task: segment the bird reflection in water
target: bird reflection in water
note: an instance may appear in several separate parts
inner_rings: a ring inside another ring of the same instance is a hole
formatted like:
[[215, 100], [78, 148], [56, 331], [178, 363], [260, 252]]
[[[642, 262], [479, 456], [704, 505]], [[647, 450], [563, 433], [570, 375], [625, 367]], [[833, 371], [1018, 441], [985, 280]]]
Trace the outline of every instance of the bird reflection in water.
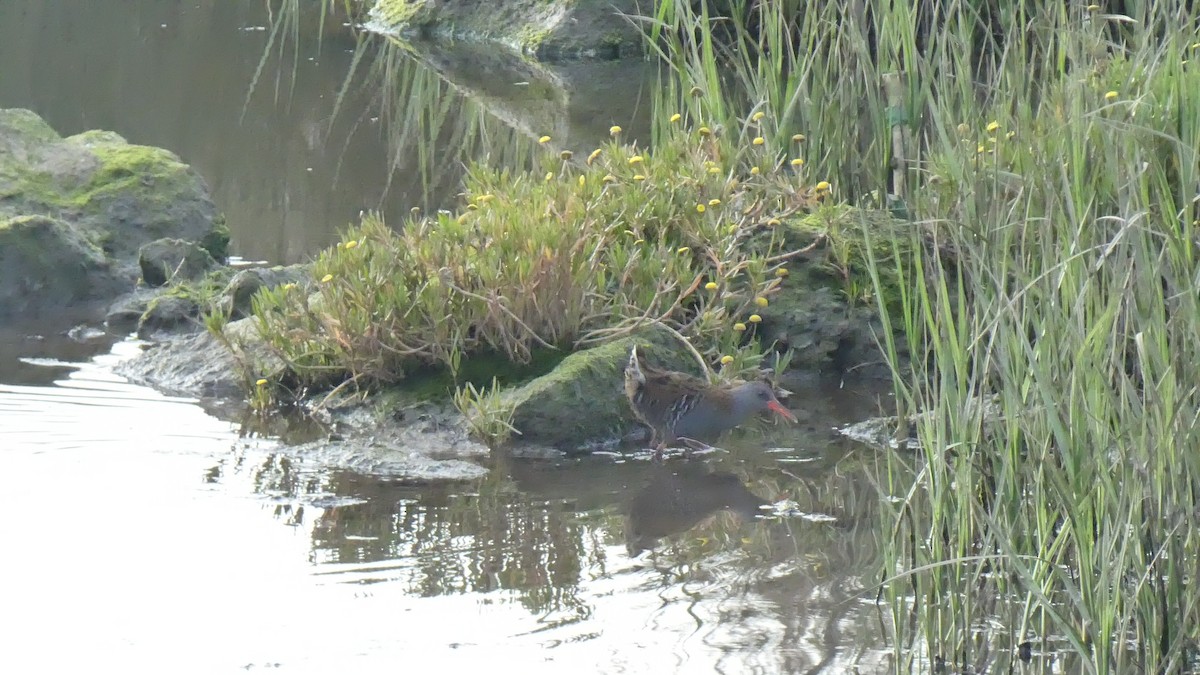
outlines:
[[625, 523], [626, 548], [631, 557], [654, 547], [661, 538], [689, 530], [719, 511], [727, 510], [748, 521], [757, 517], [770, 502], [752, 493], [733, 473], [709, 471], [704, 465], [654, 465], [648, 483], [633, 496], [628, 505]]

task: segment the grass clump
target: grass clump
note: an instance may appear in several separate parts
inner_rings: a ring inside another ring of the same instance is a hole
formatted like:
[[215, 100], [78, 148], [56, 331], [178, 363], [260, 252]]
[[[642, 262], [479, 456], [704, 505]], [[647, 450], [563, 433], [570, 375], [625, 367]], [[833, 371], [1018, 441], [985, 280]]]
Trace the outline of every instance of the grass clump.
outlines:
[[[681, 125], [653, 151], [620, 142], [620, 129], [612, 129], [613, 140], [584, 158], [554, 152], [547, 138], [540, 169], [530, 173], [473, 167], [465, 180], [462, 209], [408, 220], [397, 232], [372, 215], [346, 233], [342, 243], [322, 253], [313, 266], [321, 293], [310, 296], [288, 286], [258, 294], [253, 308], [258, 331], [285, 367], [279, 378], [290, 386], [328, 387], [347, 381], [364, 386], [394, 382], [415, 366], [440, 365], [457, 374], [463, 360], [480, 353], [496, 353], [518, 363], [528, 362], [535, 349], [582, 346], [623, 335], [646, 323], [661, 322], [693, 341], [713, 363], [746, 342], [734, 325], [749, 320], [784, 281], [775, 271], [787, 261], [782, 237], [772, 233], [788, 215], [817, 206], [828, 195], [806, 185], [757, 145], [743, 149], [712, 131]], [[752, 251], [742, 242], [764, 230]]]
[[[901, 414], [925, 412], [912, 420], [917, 448], [888, 452], [880, 474], [883, 598], [891, 608], [896, 671], [1003, 671], [1042, 653], [1041, 670], [1080, 672], [1193, 672], [1200, 664], [1199, 522], [1195, 506], [1200, 487], [1200, 306], [1197, 228], [1200, 224], [1200, 19], [1190, 2], [1124, 3], [1131, 15], [1108, 14], [1101, 6], [1013, 1], [982, 5], [942, 2], [872, 6], [846, 2], [810, 4], [730, 2], [723, 17], [681, 1], [659, 14], [655, 37], [677, 76], [660, 106], [718, 111], [703, 122], [714, 129], [762, 111], [778, 125], [763, 145], [783, 149], [789, 133], [811, 133], [804, 158], [838, 183], [854, 202], [896, 200], [918, 226], [908, 235], [863, 224], [869, 270], [883, 319]], [[906, 358], [891, 329], [904, 336], [914, 358]]]

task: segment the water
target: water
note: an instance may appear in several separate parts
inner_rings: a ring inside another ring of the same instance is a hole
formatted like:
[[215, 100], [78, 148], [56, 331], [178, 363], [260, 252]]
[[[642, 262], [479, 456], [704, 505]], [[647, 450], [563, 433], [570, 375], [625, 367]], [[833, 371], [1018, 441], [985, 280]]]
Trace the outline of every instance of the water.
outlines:
[[[10, 620], [0, 634], [0, 672], [230, 673], [265, 670], [293, 673], [500, 670], [531, 672], [879, 672], [887, 670], [886, 613], [873, 602], [878, 565], [873, 453], [836, 441], [830, 427], [875, 413], [879, 392], [844, 389], [831, 382], [795, 397], [801, 424], [767, 437], [753, 432], [730, 439], [728, 452], [654, 466], [638, 455], [618, 454], [572, 459], [491, 458], [489, 477], [469, 483], [425, 487], [332, 470], [295, 459], [270, 439], [244, 437], [238, 423], [210, 414], [215, 402], [165, 396], [114, 376], [112, 366], [141, 348], [123, 337], [66, 328], [95, 319], [82, 316], [0, 328], [0, 536], [0, 599]], [[6, 0], [0, 9], [0, 106], [32, 107], [64, 135], [98, 127], [175, 151], [205, 174], [233, 229], [235, 250], [246, 257], [297, 261], [326, 243], [364, 207], [399, 213], [452, 196], [459, 160], [414, 167], [396, 162], [409, 149], [464, 136], [454, 152], [516, 163], [546, 127], [570, 147], [587, 147], [615, 121], [633, 129], [600, 99], [633, 109], [646, 81], [616, 67], [595, 89], [606, 94], [557, 115], [530, 98], [484, 103], [468, 96], [457, 66], [442, 59], [418, 65], [379, 45], [381, 62], [409, 64], [401, 80], [438, 93], [432, 106], [461, 116], [431, 139], [396, 126], [395, 102], [413, 87], [381, 99], [369, 86], [353, 87], [335, 104], [358, 45], [335, 30], [326, 34], [318, 57], [273, 52], [252, 88], [270, 33], [264, 2]], [[523, 82], [493, 77], [486, 86], [510, 92]]]
[[295, 29], [267, 9], [278, 0], [201, 0], [168, 4], [155, 0], [3, 0], [0, 7], [0, 107], [32, 108], [63, 136], [99, 128], [117, 132], [133, 143], [160, 146], [175, 152], [204, 176], [231, 229], [231, 252], [249, 259], [283, 263], [300, 262], [329, 244], [365, 210], [381, 211], [390, 222], [399, 224], [413, 206], [428, 210], [454, 205], [466, 162], [477, 160], [504, 167], [528, 165], [541, 134], [553, 134], [556, 145], [587, 154], [618, 123], [634, 138], [647, 135], [647, 93], [655, 82], [655, 69], [643, 62], [572, 64], [546, 71], [530, 70], [519, 61], [495, 63], [495, 49], [464, 56], [461, 51], [418, 59], [376, 35], [357, 40], [335, 17], [321, 35], [315, 12], [304, 13]]
[[[103, 337], [83, 344], [60, 334], [17, 340], [5, 340], [40, 356], [0, 363], [0, 463], [8, 480], [1, 496], [0, 596], [13, 623], [4, 630], [0, 667], [4, 672], [76, 672], [108, 666], [136, 672], [380, 672], [425, 664], [460, 670], [508, 664], [530, 672], [843, 672], [847, 667], [884, 668], [881, 616], [870, 587], [875, 569], [874, 496], [865, 478], [869, 458], [832, 440], [827, 427], [863, 409], [862, 394], [828, 389], [806, 403], [808, 422], [783, 435], [739, 437], [729, 452], [656, 466], [633, 454], [543, 461], [496, 456], [490, 477], [464, 485], [412, 486], [308, 465], [282, 454], [272, 441], [240, 438], [237, 424], [211, 417], [196, 400], [169, 397], [122, 381], [110, 369], [140, 348], [137, 342]], [[631, 522], [650, 551], [630, 555]], [[90, 350], [100, 355], [72, 364], [52, 356]], [[760, 497], [767, 519], [746, 520], [730, 512], [755, 512]]]

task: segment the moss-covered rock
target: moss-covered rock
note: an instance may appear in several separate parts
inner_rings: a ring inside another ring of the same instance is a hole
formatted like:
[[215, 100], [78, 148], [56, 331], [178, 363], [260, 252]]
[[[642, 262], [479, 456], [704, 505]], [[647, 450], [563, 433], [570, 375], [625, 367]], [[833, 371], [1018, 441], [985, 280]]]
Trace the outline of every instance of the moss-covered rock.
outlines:
[[370, 26], [381, 32], [448, 39], [503, 43], [513, 49], [542, 60], [593, 58], [610, 59], [639, 54], [642, 48], [642, 37], [637, 27], [625, 17], [640, 14], [638, 3], [633, 0], [498, 0], [494, 2], [478, 2], [474, 0], [378, 0], [371, 13]]
[[143, 245], [138, 251], [138, 262], [143, 281], [150, 286], [161, 286], [173, 281], [193, 280], [201, 277], [218, 264], [206, 250], [194, 242], [173, 238], [163, 238]]
[[43, 315], [77, 303], [109, 297], [127, 286], [120, 275], [115, 272], [100, 250], [67, 223], [50, 217], [34, 215], [0, 220], [0, 318], [18, 315]]
[[[1, 279], [7, 288], [0, 290], [0, 301], [9, 298], [0, 309], [0, 314], [19, 314], [37, 307], [113, 296], [121, 289], [120, 278], [130, 287], [137, 277], [136, 254], [143, 244], [168, 236], [198, 242], [213, 258], [224, 259], [229, 235], [210, 198], [204, 180], [174, 154], [159, 148], [131, 145], [113, 132], [91, 131], [63, 139], [32, 111], [0, 109], [0, 221], [17, 219], [21, 226], [9, 229], [5, 254], [19, 260], [37, 281], [30, 281], [16, 289], [8, 271]], [[53, 282], [46, 276], [52, 269], [39, 267], [52, 261], [64, 278]], [[52, 246], [56, 250], [33, 250], [38, 246]], [[29, 216], [41, 216], [41, 220], [20, 220]], [[83, 278], [72, 273], [85, 269]]]
[[513, 407], [512, 425], [521, 433], [520, 441], [568, 450], [575, 450], [602, 440], [620, 437], [632, 429], [636, 422], [625, 396], [623, 386], [623, 374], [631, 346], [636, 342], [651, 363], [658, 367], [699, 374], [698, 365], [666, 331], [650, 329], [633, 336], [574, 353], [567, 357], [551, 372], [504, 393], [505, 402]]

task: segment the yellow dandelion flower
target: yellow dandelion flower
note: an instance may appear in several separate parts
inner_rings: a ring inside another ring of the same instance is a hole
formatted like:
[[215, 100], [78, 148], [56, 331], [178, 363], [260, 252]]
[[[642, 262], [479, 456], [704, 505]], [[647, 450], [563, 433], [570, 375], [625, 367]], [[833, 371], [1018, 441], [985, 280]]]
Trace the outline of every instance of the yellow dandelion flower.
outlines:
[[1089, 4], [1086, 8], [1088, 12], [1094, 13], [1099, 11], [1102, 8], [1097, 4]]
[[1105, 100], [1110, 102], [1114, 101], [1118, 98], [1119, 94], [1117, 91], [1112, 91], [1110, 90], [1104, 94]]
[[756, 146], [761, 146], [765, 144], [765, 139], [762, 137], [756, 137], [752, 140], [752, 144]]
[[751, 166], [750, 173], [752, 175], [759, 175], [761, 172], [760, 168], [756, 166], [752, 167]]
[[679, 254], [685, 254], [689, 252], [691, 247], [687, 247], [686, 246], [678, 248], [676, 252]]
[[714, 207], [718, 206], [721, 204], [721, 200], [716, 198], [714, 198], [709, 200], [708, 204], [710, 205], [708, 206]]
[[469, 203], [467, 206], [468, 210], [477, 210], [478, 206], [474, 203]]
[[260, 387], [264, 387], [268, 384], [268, 380], [263, 378], [261, 378], [256, 381], [256, 385]]
[[494, 199], [494, 195], [488, 193], [484, 193], [486, 194], [480, 195], [476, 198], [477, 202], [486, 204], [487, 203]]
[[718, 167], [714, 166], [707, 168], [707, 172], [710, 174], [717, 174], [721, 173], [721, 169]]
[[765, 117], [765, 113], [761, 111], [756, 111], [752, 116], [752, 121], [757, 122], [761, 120]]
[[728, 365], [734, 361], [734, 357], [730, 355], [723, 355], [720, 360], [721, 365]]
[[712, 133], [710, 129], [705, 126], [701, 126], [698, 130], [699, 135], [704, 136], [708, 136]]
[[760, 323], [762, 320], [761, 315], [757, 314], [750, 315], [748, 320], [752, 323]]
[[817, 191], [827, 191], [831, 190], [831, 184], [827, 181], [823, 180], [818, 182], [815, 187]]
[[546, 182], [550, 182], [554, 177], [554, 173], [552, 172], [547, 172], [545, 176], [545, 180]]
[[641, 181], [645, 180], [645, 176], [641, 174], [636, 174], [633, 176], [633, 180], [637, 181]]
[[767, 221], [767, 225], [773, 227], [777, 226], [781, 224], [780, 220], [776, 218], [772, 218]]
[[758, 296], [755, 300], [755, 304], [760, 307], [767, 307], [769, 303], [768, 299], [762, 296]]
[[635, 240], [634, 245], [640, 245], [645, 243], [644, 239], [639, 238]]
[[739, 322], [734, 324], [733, 329], [734, 331], [741, 332], [745, 331], [747, 328], [746, 323]]
[[776, 277], [782, 278], [786, 278], [789, 274], [789, 270], [786, 268], [778, 268], [775, 273]]
[[718, 284], [711, 281], [705, 284], [705, 289], [709, 291], [716, 291], [718, 288]]
[[585, 187], [586, 183], [586, 176], [582, 174], [581, 174], [578, 179], [578, 185], [581, 187]]
[[986, 131], [989, 133], [993, 133], [1000, 128], [998, 121], [992, 120], [986, 127]]
[[805, 162], [804, 159], [798, 157], [791, 160], [790, 164], [794, 167], [799, 167], [803, 166]]
[[696, 208], [697, 213], [704, 213], [706, 210], [706, 206], [703, 204], [698, 204], [697, 203]]
[[545, 144], [551, 141], [551, 137], [548, 135], [542, 135], [538, 140], [539, 144]]
[[586, 161], [589, 166], [599, 157], [602, 151], [599, 147], [590, 153]]
[[321, 280], [322, 283], [327, 283], [333, 280], [333, 278], [334, 278], [332, 274], [326, 274]]
[[676, 123], [680, 121], [681, 119], [681, 114], [677, 113], [675, 113], [668, 119], [672, 123]]
[[608, 174], [603, 177], [602, 181], [606, 183], [614, 183], [617, 181], [616, 177], [610, 174]]
[[571, 159], [573, 156], [573, 152], [569, 150], [564, 150], [559, 153], [560, 158], [565, 161]]
[[978, 154], [982, 154], [986, 152], [986, 149], [984, 145], [980, 144], [981, 145], [977, 145], [977, 152]]
[[622, 129], [619, 125], [614, 125], [610, 127], [609, 132], [611, 136], [615, 136], [621, 133]]
[[345, 248], [348, 250], [356, 248], [360, 243], [356, 240], [352, 240], [345, 243]]
[[627, 162], [631, 165], [641, 164], [645, 159], [640, 155], [636, 155], [629, 158]]

